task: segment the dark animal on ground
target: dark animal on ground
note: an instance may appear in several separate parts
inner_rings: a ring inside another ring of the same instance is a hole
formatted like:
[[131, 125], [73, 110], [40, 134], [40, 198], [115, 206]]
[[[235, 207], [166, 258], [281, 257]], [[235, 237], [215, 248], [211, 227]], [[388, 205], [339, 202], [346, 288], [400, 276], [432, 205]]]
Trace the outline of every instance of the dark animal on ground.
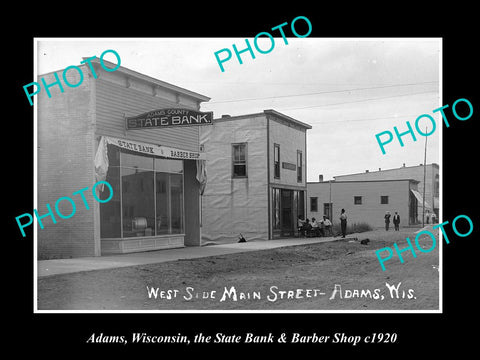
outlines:
[[246, 242], [246, 240], [240, 232], [239, 240], [238, 243], [242, 243]]

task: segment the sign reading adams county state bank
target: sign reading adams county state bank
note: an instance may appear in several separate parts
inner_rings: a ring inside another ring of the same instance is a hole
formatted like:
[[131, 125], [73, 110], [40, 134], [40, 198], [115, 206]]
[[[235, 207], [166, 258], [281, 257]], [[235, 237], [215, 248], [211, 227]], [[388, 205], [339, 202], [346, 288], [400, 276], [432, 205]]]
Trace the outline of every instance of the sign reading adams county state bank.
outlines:
[[213, 112], [200, 112], [188, 109], [174, 108], [162, 109], [155, 110], [132, 117], [126, 117], [126, 126], [127, 130], [137, 129], [154, 128], [181, 126], [204, 125], [211, 125], [213, 118]]

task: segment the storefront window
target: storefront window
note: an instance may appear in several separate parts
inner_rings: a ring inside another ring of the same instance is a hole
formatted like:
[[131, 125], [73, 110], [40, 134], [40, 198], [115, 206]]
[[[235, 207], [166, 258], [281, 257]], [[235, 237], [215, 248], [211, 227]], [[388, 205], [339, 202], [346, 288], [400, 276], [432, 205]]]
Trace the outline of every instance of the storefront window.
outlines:
[[153, 158], [125, 152], [121, 151], [121, 158], [122, 196], [123, 228], [123, 237], [152, 236], [155, 228], [154, 188], [153, 177], [154, 179], [153, 164]]
[[163, 159], [155, 158], [156, 194], [156, 206], [157, 220], [156, 235], [169, 234], [174, 234], [183, 233], [183, 162], [178, 160]]
[[281, 229], [280, 214], [280, 189], [276, 188], [272, 188], [273, 198], [273, 207], [272, 205], [273, 213], [273, 230], [277, 230]]
[[[106, 180], [111, 184], [114, 191], [114, 198], [100, 207], [101, 233], [102, 238], [123, 238], [183, 233], [183, 161], [145, 156], [109, 145], [108, 150], [109, 166]], [[103, 197], [109, 196], [108, 192], [99, 196]]]
[[183, 233], [183, 182], [182, 175], [170, 174], [170, 182], [171, 204], [171, 234]]
[[298, 191], [298, 196], [297, 209], [298, 215], [305, 217], [305, 192], [303, 191]]
[[169, 174], [165, 173], [156, 173], [156, 220], [157, 218], [156, 233], [158, 235], [165, 234], [169, 234], [170, 230], [169, 223], [170, 225], [169, 208], [170, 199], [169, 184]]

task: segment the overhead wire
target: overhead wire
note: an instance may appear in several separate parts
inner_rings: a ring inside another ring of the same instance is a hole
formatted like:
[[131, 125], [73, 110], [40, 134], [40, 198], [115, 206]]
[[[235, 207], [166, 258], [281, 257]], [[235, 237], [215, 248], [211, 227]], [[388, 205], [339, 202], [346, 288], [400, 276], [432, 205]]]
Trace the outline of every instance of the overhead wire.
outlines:
[[[357, 100], [322, 104], [297, 107], [285, 107], [279, 106], [278, 109], [282, 111], [295, 110], [299, 110], [331, 106], [365, 102], [401, 97], [419, 95], [433, 93], [438, 93], [438, 90], [434, 90], [430, 91], [426, 91], [413, 93], [401, 94], [379, 97], [370, 98]], [[429, 81], [429, 82], [402, 84], [393, 84], [389, 85], [364, 88], [356, 88], [352, 89], [336, 90], [304, 94], [299, 94], [275, 96], [263, 98], [245, 99], [232, 100], [217, 102], [205, 103], [205, 105], [232, 102], [238, 101], [259, 100], [284, 97], [303, 96], [331, 93], [345, 92], [359, 90], [365, 90], [403, 86], [422, 85], [432, 83], [438, 83], [438, 81]], [[380, 117], [376, 118], [353, 119], [339, 120], [327, 122], [322, 121], [321, 123], [334, 123], [339, 122], [362, 121], [379, 120], [384, 119], [405, 117], [406, 116], [414, 116], [419, 114], [409, 114], [410, 115]]]
[[225, 100], [209, 102], [208, 104], [216, 104], [236, 102], [250, 101], [254, 101], [261, 100], [282, 98], [293, 97], [308, 96], [325, 94], [346, 92], [364, 90], [368, 90], [388, 88], [395, 87], [409, 86], [422, 85], [434, 83], [438, 83], [438, 81], [430, 81], [426, 82], [415, 83], [399, 84], [395, 84], [380, 86], [357, 88], [333, 90], [317, 92], [298, 94], [280, 95], [264, 97], [250, 98], [239, 99]]
[[316, 105], [302, 107], [284, 108], [281, 110], [296, 110], [328, 106], [341, 105], [355, 103], [380, 100], [399, 97], [408, 96], [418, 95], [432, 93], [437, 93], [437, 91], [427, 91], [425, 92], [412, 93], [406, 94], [402, 94], [389, 96], [373, 98], [364, 99], [345, 102]]
[[402, 114], [404, 115], [399, 115], [387, 116], [371, 118], [350, 119], [343, 119], [332, 121], [321, 121], [323, 120], [317, 121], [309, 121], [309, 124], [326, 124], [330, 123], [347, 122], [355, 122], [377, 120], [381, 120], [395, 118], [399, 119], [412, 116], [418, 116], [418, 114]]

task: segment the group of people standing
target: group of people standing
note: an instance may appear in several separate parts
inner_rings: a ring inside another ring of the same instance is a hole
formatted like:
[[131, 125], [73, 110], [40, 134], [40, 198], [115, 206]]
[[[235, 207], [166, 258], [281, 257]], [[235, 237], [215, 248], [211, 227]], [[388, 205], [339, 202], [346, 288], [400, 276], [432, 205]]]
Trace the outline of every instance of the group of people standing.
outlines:
[[[393, 222], [395, 231], [399, 231], [400, 217], [400, 216], [397, 211], [394, 215], [393, 218]], [[385, 230], [388, 231], [389, 229], [391, 215], [389, 211], [387, 211], [384, 217], [385, 219]]]
[[[298, 229], [300, 234], [306, 236], [312, 235], [315, 236], [333, 236], [332, 227], [332, 222], [324, 214], [323, 220], [317, 221], [313, 216], [311, 223], [308, 218], [306, 220], [302, 215], [298, 215]], [[384, 216], [385, 222], [385, 230], [388, 231], [390, 226], [391, 218], [393, 223], [395, 231], [399, 231], [400, 221], [400, 216], [396, 210], [392, 217], [392, 215], [388, 210]], [[339, 215], [342, 238], [345, 238], [347, 229], [347, 215], [345, 209], [341, 209], [340, 216]], [[435, 221], [432, 215], [432, 223]]]

